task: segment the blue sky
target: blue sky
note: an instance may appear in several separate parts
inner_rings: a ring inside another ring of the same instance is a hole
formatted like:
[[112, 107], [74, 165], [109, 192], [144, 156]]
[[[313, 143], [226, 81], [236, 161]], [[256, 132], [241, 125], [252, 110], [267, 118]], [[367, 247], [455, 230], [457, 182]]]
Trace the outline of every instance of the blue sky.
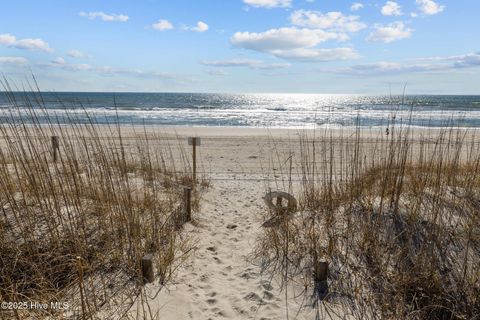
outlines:
[[20, 88], [34, 73], [42, 90], [65, 91], [218, 92], [326, 93], [399, 93], [406, 82], [408, 93], [455, 94], [480, 94], [480, 18], [480, 0], [402, 0], [390, 1], [364, 0], [344, 1], [322, 0], [182, 0], [170, 1], [148, 0], [3, 0], [0, 14], [0, 72]]

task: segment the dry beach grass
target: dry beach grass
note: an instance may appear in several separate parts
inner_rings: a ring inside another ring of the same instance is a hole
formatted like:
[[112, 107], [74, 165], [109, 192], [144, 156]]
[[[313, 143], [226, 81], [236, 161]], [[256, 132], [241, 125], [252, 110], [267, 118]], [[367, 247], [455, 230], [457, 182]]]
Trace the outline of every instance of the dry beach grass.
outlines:
[[[5, 116], [0, 131], [2, 138], [0, 154], [0, 198], [3, 210], [0, 219], [0, 294], [3, 301], [68, 301], [73, 304], [67, 312], [25, 310], [5, 313], [1, 316], [17, 318], [139, 319], [330, 319], [475, 319], [479, 317], [480, 209], [480, 147], [475, 130], [449, 129], [414, 130], [408, 126], [390, 124], [388, 136], [383, 130], [264, 130], [260, 129], [131, 127], [115, 123], [100, 126], [93, 118], [87, 123], [60, 125], [54, 115], [45, 126], [41, 96], [29, 92], [21, 108], [11, 108], [17, 122]], [[202, 136], [202, 144], [198, 150], [198, 172], [202, 179], [196, 190], [208, 185], [202, 194], [195, 193], [194, 205], [197, 209], [193, 222], [185, 224], [180, 233], [170, 218], [183, 193], [180, 185], [191, 185], [190, 153], [185, 148], [186, 136]], [[270, 189], [290, 192], [299, 200], [298, 210], [290, 213], [266, 210], [262, 198]], [[156, 281], [143, 287], [139, 261], [145, 254], [155, 252]], [[60, 149], [57, 163], [52, 162], [51, 135], [60, 136]], [[328, 263], [329, 271], [326, 283], [318, 273], [323, 262]]]
[[[29, 92], [19, 97], [6, 90], [12, 104], [12, 108], [2, 114], [0, 161], [0, 197], [2, 212], [0, 219], [0, 300], [4, 302], [21, 303], [26, 301], [42, 303], [67, 302], [69, 306], [67, 316], [90, 319], [98, 310], [106, 310], [120, 315], [125, 304], [121, 301], [114, 301], [120, 292], [127, 289], [131, 300], [139, 296], [142, 282], [140, 260], [146, 253], [153, 253], [157, 280], [166, 284], [182, 255], [188, 252], [188, 239], [178, 236], [176, 223], [171, 216], [182, 201], [183, 190], [179, 185], [191, 183], [189, 160], [184, 157], [182, 162], [170, 158], [173, 149], [179, 149], [174, 144], [158, 148], [160, 137], [149, 135], [145, 132], [136, 132], [134, 144], [124, 139], [119, 123], [99, 126], [93, 119], [83, 124], [76, 124], [73, 120], [67, 125], [60, 125], [55, 114], [47, 114], [40, 93]], [[19, 307], [25, 310], [3, 310], [2, 315], [19, 319], [27, 317], [39, 318], [63, 314], [62, 310], [26, 308]], [[58, 136], [59, 147], [56, 162], [53, 161], [52, 136]]]
[[[480, 195], [480, 150], [475, 131], [448, 129], [426, 131], [420, 136], [412, 134], [408, 126], [391, 126], [389, 135], [382, 140], [366, 143], [360, 129], [342, 138], [335, 137], [330, 131], [318, 132], [315, 137], [303, 137], [301, 141], [300, 162], [302, 181], [299, 191], [301, 209], [292, 216], [286, 214], [277, 227], [267, 228], [260, 238], [256, 253], [265, 271], [280, 274], [286, 287], [291, 282], [305, 289], [304, 294], [311, 298], [320, 316], [328, 318], [349, 316], [356, 319], [478, 319], [480, 315]], [[329, 269], [328, 280], [318, 279], [317, 268], [327, 262]], [[269, 214], [283, 215], [277, 211]]]

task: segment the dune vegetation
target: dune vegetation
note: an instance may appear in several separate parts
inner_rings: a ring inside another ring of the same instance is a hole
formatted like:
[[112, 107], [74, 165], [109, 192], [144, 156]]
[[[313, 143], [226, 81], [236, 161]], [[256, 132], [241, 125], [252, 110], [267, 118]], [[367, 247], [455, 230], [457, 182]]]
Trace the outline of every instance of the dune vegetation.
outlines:
[[[84, 111], [85, 105], [75, 105], [76, 110], [89, 120], [81, 124], [67, 113], [60, 118], [46, 108], [39, 92], [14, 93], [8, 88], [3, 94], [8, 96], [11, 106], [8, 110], [2, 110], [0, 132], [0, 199], [2, 211], [0, 218], [0, 301], [20, 304], [29, 301], [44, 303], [59, 302], [68, 304], [68, 311], [20, 306], [2, 311], [4, 316], [21, 319], [31, 316], [35, 318], [59, 315], [90, 319], [98, 312], [120, 315], [140, 296], [143, 283], [140, 262], [144, 255], [153, 254], [157, 282], [167, 283], [175, 268], [189, 249], [189, 239], [176, 231], [183, 221], [183, 185], [191, 185], [189, 158], [173, 159], [172, 150], [181, 146], [169, 145], [167, 140], [136, 127], [136, 140], [126, 140], [118, 123], [99, 124]], [[193, 205], [198, 206], [198, 196], [194, 193]]]
[[[387, 132], [381, 139], [366, 139], [359, 128], [353, 135], [336, 136], [329, 130], [317, 131], [314, 137], [305, 135], [300, 140], [300, 153], [296, 158], [300, 167], [302, 180], [296, 194], [299, 199], [299, 210], [294, 213], [280, 207], [267, 213], [267, 217], [280, 216], [279, 224], [264, 229], [254, 253], [266, 272], [281, 275], [285, 287], [292, 286], [303, 292], [316, 307], [322, 318], [350, 317], [356, 319], [480, 319], [480, 196], [480, 145], [474, 130], [447, 128], [413, 134], [410, 126], [391, 123]], [[328, 264], [328, 277], [326, 281], [317, 273], [324, 264]], [[289, 177], [289, 168], [284, 166], [284, 176]]]

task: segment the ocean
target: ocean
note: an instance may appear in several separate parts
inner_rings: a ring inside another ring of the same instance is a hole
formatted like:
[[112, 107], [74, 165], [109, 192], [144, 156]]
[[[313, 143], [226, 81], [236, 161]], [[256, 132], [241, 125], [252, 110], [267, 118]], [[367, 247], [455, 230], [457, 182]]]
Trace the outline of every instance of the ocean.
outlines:
[[[41, 99], [48, 116], [42, 112], [37, 113], [39, 122], [47, 122], [48, 117], [61, 124], [70, 122], [85, 123], [92, 119], [98, 123], [116, 123], [137, 125], [249, 127], [270, 128], [310, 128], [359, 126], [372, 128], [385, 126], [392, 122], [421, 127], [480, 127], [480, 96], [420, 95], [394, 96], [290, 94], [208, 94], [186, 93], [56, 93], [41, 93]], [[17, 103], [15, 108], [3, 92], [0, 92], [0, 123], [19, 121], [20, 116], [28, 120], [24, 93], [14, 93]], [[33, 94], [27, 94], [31, 101]]]

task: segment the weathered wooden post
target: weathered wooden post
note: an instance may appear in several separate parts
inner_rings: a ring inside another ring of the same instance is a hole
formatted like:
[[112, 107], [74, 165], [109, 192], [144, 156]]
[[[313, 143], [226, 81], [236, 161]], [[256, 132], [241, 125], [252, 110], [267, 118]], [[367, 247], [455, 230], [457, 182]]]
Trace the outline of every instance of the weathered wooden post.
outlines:
[[[83, 270], [81, 258], [82, 257], [78, 256], [76, 258], [76, 265], [78, 276], [78, 282], [81, 300], [82, 316], [83, 319], [86, 319], [86, 307], [84, 294], [83, 281]], [[53, 141], [53, 136], [52, 138], [52, 143]]]
[[315, 285], [316, 291], [320, 300], [324, 300], [328, 295], [329, 289], [328, 284], [328, 280], [327, 282], [329, 270], [327, 261], [322, 259], [322, 260], [318, 259], [316, 254], [314, 258], [313, 274]]
[[152, 283], [154, 281], [153, 260], [153, 255], [151, 254], [146, 254], [141, 260], [141, 269], [142, 273], [143, 281], [144, 284], [148, 283]]
[[192, 137], [188, 138], [188, 144], [191, 145], [192, 145], [192, 156], [193, 168], [192, 185], [195, 185], [196, 183], [196, 173], [197, 169], [196, 166], [196, 147], [199, 146], [200, 146], [200, 138], [198, 137]]
[[323, 260], [317, 260], [315, 261], [314, 262], [314, 280], [317, 282], [326, 282], [328, 277], [328, 262], [327, 262]]
[[184, 202], [185, 218], [185, 222], [187, 222], [191, 221], [191, 204], [192, 188], [190, 187], [184, 187]]
[[51, 136], [51, 140], [53, 152], [53, 162], [56, 163], [57, 161], [59, 146], [59, 137], [57, 136]]

